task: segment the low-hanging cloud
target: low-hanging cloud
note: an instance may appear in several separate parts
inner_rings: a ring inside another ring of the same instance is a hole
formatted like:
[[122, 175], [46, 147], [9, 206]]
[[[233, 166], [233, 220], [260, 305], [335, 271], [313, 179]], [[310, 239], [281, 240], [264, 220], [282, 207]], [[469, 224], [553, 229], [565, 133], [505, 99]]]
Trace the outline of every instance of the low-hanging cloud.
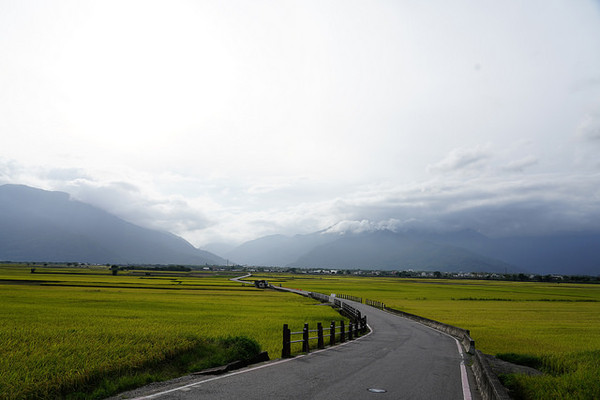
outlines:
[[444, 231], [472, 229], [491, 236], [526, 235], [541, 235], [569, 231], [585, 231], [600, 230], [600, 211], [597, 206], [600, 196], [600, 174], [591, 174], [576, 177], [551, 175], [530, 176], [526, 179], [488, 178], [465, 181], [457, 180], [434, 181], [410, 187], [391, 187], [385, 191], [363, 192], [336, 204], [339, 214], [346, 216], [346, 221], [334, 228], [338, 231], [355, 231], [359, 229], [380, 229], [403, 230], [418, 229]]
[[67, 191], [75, 199], [96, 206], [133, 223], [150, 228], [164, 230], [179, 234], [207, 228], [211, 223], [201, 210], [194, 208], [185, 199], [176, 196], [166, 197], [154, 196], [131, 183], [125, 182], [98, 182], [82, 179], [63, 183], [63, 190]]

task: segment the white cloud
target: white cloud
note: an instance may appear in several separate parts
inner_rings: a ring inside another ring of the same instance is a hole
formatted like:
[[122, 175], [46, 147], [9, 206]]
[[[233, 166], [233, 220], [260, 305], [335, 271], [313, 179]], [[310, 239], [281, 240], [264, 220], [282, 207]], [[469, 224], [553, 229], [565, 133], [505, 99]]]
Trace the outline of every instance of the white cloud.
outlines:
[[596, 226], [597, 148], [599, 133], [600, 8], [596, 2], [560, 0], [552, 3], [447, 2], [271, 1], [195, 2], [65, 0], [45, 3], [9, 2], [0, 3], [0, 183], [21, 183], [52, 190], [63, 190], [138, 224], [172, 231], [199, 245], [213, 241], [241, 241], [272, 233], [306, 233], [334, 226], [358, 230], [414, 227], [449, 228], [470, 225], [494, 234]]
[[523, 172], [527, 168], [535, 165], [539, 162], [538, 158], [532, 155], [528, 155], [523, 158], [516, 160], [511, 161], [506, 164], [504, 168], [507, 171], [519, 172]]
[[432, 165], [428, 165], [427, 169], [431, 172], [449, 172], [473, 169], [480, 169], [491, 157], [489, 149], [489, 145], [485, 146], [478, 146], [471, 148], [458, 148], [451, 150], [445, 158], [438, 162]]

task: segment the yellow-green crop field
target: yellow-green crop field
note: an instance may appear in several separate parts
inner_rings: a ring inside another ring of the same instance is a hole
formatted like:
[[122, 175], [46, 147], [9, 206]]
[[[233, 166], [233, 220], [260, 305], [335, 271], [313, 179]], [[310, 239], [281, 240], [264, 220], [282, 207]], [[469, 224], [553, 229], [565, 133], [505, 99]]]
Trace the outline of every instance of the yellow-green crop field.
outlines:
[[600, 399], [600, 285], [490, 281], [414, 279], [332, 276], [271, 275], [264, 277], [275, 284], [328, 294], [341, 293], [380, 301], [390, 307], [470, 330], [478, 349], [489, 354], [515, 353], [519, 355], [533, 356], [540, 361], [539, 367], [548, 374], [538, 377], [510, 377], [510, 385], [525, 399]]
[[[287, 322], [293, 330], [306, 322], [313, 324], [341, 318], [331, 308], [317, 306], [309, 299], [278, 292], [258, 290], [228, 280], [233, 276], [208, 274], [128, 271], [112, 277], [108, 268], [37, 268], [34, 274], [26, 267], [0, 265], [0, 398], [14, 399], [45, 398], [99, 398], [147, 381], [166, 378], [182, 373], [177, 364], [190, 353], [196, 358], [184, 368], [200, 369], [228, 359], [209, 360], [219, 338], [242, 335], [255, 340], [274, 358], [281, 353], [281, 326]], [[507, 377], [506, 382], [521, 399], [600, 399], [600, 285], [482, 281], [416, 280], [393, 278], [267, 274], [250, 279], [266, 279], [275, 284], [325, 293], [342, 293], [384, 302], [388, 306], [470, 330], [478, 349], [489, 354], [514, 353], [533, 357], [546, 374], [538, 377]], [[129, 381], [120, 377], [142, 377]], [[104, 390], [92, 390], [102, 385]]]
[[[273, 358], [280, 357], [282, 324], [287, 323], [299, 330], [305, 321], [312, 325], [342, 318], [332, 308], [315, 306], [314, 301], [298, 296], [258, 289], [228, 280], [233, 276], [192, 275], [186, 276], [164, 273], [159, 276], [121, 272], [113, 277], [107, 269], [92, 269], [38, 268], [31, 274], [29, 268], [0, 265], [0, 399], [63, 398], [91, 397], [90, 390], [99, 385], [108, 385], [105, 378], [119, 379], [123, 375], [140, 375], [150, 367], [160, 367], [167, 370], [161, 377], [169, 377], [170, 362], [179, 361], [186, 353], [195, 352], [202, 359], [202, 351], [210, 353], [210, 344], [219, 338], [243, 336], [253, 339]], [[113, 392], [127, 388], [126, 380], [112, 388]], [[144, 380], [160, 379], [146, 373]], [[101, 393], [113, 394], [110, 387]]]

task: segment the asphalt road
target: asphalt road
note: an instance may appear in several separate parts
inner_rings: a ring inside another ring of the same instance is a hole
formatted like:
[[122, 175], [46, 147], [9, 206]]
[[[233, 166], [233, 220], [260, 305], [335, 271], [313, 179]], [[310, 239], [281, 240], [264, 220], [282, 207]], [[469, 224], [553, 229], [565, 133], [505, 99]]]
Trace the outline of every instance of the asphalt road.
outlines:
[[136, 399], [323, 399], [329, 400], [344, 399], [432, 399], [457, 400], [478, 399], [469, 368], [464, 368], [464, 361], [454, 338], [412, 321], [358, 303], [346, 301], [367, 316], [369, 326], [373, 329], [372, 333], [359, 339], [321, 351], [290, 359], [275, 361], [218, 376], [204, 376], [160, 387], [144, 393], [136, 392]]

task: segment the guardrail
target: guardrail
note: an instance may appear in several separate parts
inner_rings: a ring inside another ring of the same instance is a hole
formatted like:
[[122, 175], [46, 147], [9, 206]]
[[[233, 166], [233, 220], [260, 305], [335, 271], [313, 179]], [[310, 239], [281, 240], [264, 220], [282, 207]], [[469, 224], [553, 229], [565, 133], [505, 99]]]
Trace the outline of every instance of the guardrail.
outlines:
[[330, 296], [328, 296], [324, 294], [316, 292], [311, 292], [310, 291], [309, 296], [314, 299], [325, 303], [326, 302], [330, 302]]
[[371, 306], [375, 308], [382, 309], [382, 310], [385, 309], [385, 304], [377, 300], [365, 299], [365, 304]]
[[362, 298], [355, 296], [343, 294], [336, 294], [336, 297], [339, 298], [347, 300], [355, 301], [359, 303], [362, 303]]
[[[366, 316], [358, 321], [353, 322], [352, 320], [348, 323], [348, 327], [347, 331], [344, 320], [340, 321], [340, 325], [336, 326], [335, 321], [331, 321], [329, 328], [329, 333], [325, 335], [322, 323], [317, 323], [317, 329], [310, 330], [308, 323], [305, 323], [302, 331], [293, 332], [289, 329], [288, 324], [283, 324], [283, 337], [282, 358], [287, 358], [291, 357], [291, 345], [295, 343], [302, 343], [302, 348], [301, 352], [306, 353], [310, 352], [310, 340], [317, 340], [317, 348], [322, 350], [325, 346], [325, 338], [329, 338], [329, 345], [334, 346], [337, 342], [342, 343], [348, 340], [352, 340], [367, 332]], [[292, 336], [297, 336], [302, 335], [302, 339], [292, 340]], [[316, 336], [309, 335], [316, 333]]]
[[[342, 343], [348, 340], [354, 339], [367, 332], [367, 317], [361, 315], [360, 311], [346, 303], [333, 296], [329, 296], [316, 292], [308, 292], [307, 295], [316, 300], [326, 303], [332, 302], [334, 307], [337, 307], [340, 314], [350, 319], [347, 331], [345, 321], [340, 321], [340, 325], [336, 325], [335, 321], [331, 321], [329, 328], [329, 333], [325, 334], [322, 323], [317, 323], [317, 329], [310, 330], [306, 322], [302, 331], [293, 332], [289, 329], [288, 324], [284, 324], [283, 329], [283, 337], [282, 358], [287, 358], [291, 357], [291, 345], [297, 343], [302, 343], [302, 348], [301, 352], [306, 353], [310, 352], [310, 340], [316, 340], [318, 349], [324, 348], [325, 342], [325, 338], [329, 338], [329, 345], [333, 347], [337, 342]], [[301, 339], [292, 340], [292, 336], [298, 336], [302, 335]], [[310, 335], [316, 333], [316, 337]]]
[[474, 354], [475, 348], [475, 342], [470, 336], [470, 331], [423, 317], [388, 307], [384, 305], [383, 310], [402, 316], [446, 333], [460, 340], [467, 353]]

